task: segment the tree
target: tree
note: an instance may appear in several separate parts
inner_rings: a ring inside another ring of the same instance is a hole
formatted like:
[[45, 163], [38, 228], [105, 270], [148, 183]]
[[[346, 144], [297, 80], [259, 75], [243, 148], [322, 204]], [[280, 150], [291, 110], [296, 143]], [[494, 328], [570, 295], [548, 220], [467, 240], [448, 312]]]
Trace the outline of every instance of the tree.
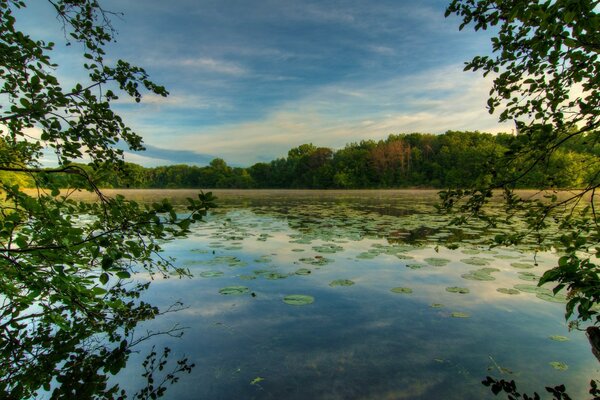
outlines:
[[[584, 324], [592, 324], [587, 329], [589, 336], [598, 336], [600, 320], [597, 305], [600, 301], [600, 272], [594, 253], [600, 249], [600, 232], [596, 210], [596, 191], [600, 185], [600, 164], [596, 155], [587, 159], [589, 173], [578, 191], [563, 198], [552, 193], [540, 200], [522, 199], [513, 192], [514, 187], [540, 166], [549, 163], [551, 158], [573, 142], [583, 142], [591, 149], [597, 145], [600, 117], [600, 18], [597, 0], [548, 0], [544, 1], [498, 0], [452, 0], [445, 15], [455, 14], [463, 19], [460, 29], [472, 24], [475, 30], [492, 30], [492, 55], [473, 57], [464, 70], [482, 70], [484, 76], [493, 76], [493, 84], [487, 104], [490, 114], [500, 110], [499, 121], [515, 120], [516, 138], [499, 162], [489, 160], [487, 166], [494, 179], [490, 184], [474, 187], [467, 191], [451, 190], [441, 193], [445, 210], [460, 212], [456, 222], [464, 221], [468, 215], [478, 216], [493, 224], [497, 221], [483, 210], [496, 188], [503, 189], [509, 215], [520, 214], [528, 222], [529, 230], [496, 236], [497, 244], [515, 244], [529, 233], [538, 233], [553, 220], [557, 222], [562, 233], [558, 243], [565, 253], [559, 260], [558, 265], [544, 274], [539, 283], [555, 282], [554, 292], [567, 289], [566, 317], [572, 328], [582, 328]], [[546, 246], [543, 236], [538, 235], [540, 247]]]
[[[597, 11], [599, 0], [522, 1], [518, 0], [452, 0], [445, 15], [456, 14], [463, 19], [460, 29], [470, 24], [477, 30], [493, 29], [496, 34], [491, 38], [493, 55], [475, 57], [466, 64], [465, 70], [482, 70], [484, 76], [493, 75], [493, 84], [487, 104], [491, 114], [500, 109], [499, 121], [514, 120], [517, 128], [516, 137], [500, 162], [489, 161], [487, 166], [495, 178], [491, 184], [473, 188], [467, 191], [448, 191], [443, 194], [444, 205], [450, 208], [466, 195], [469, 199], [459, 210], [482, 216], [493, 222], [481, 209], [492, 195], [492, 189], [504, 188], [508, 208], [521, 211], [527, 219], [532, 230], [539, 230], [546, 226], [550, 217], [557, 218], [564, 233], [560, 241], [567, 254], [560, 259], [558, 267], [546, 272], [539, 283], [557, 282], [556, 291], [566, 288], [569, 292], [566, 317], [576, 316], [571, 326], [588, 321], [599, 325], [600, 316], [593, 306], [600, 301], [600, 285], [599, 270], [590, 253], [580, 258], [578, 251], [600, 246], [600, 234], [594, 201], [600, 182], [600, 166], [597, 156], [589, 157], [587, 179], [579, 191], [563, 200], [551, 195], [549, 201], [519, 199], [513, 192], [514, 187], [538, 166], [547, 163], [553, 155], [575, 141], [583, 141], [591, 148], [595, 146], [599, 137], [596, 131], [600, 123], [600, 18]], [[497, 237], [499, 243], [513, 243], [521, 239], [527, 232]], [[588, 206], [574, 210], [583, 198], [588, 200]]]
[[[97, 188], [97, 179], [107, 171], [119, 174], [125, 168], [122, 149], [115, 144], [122, 141], [131, 150], [143, 150], [141, 137], [128, 128], [110, 106], [120, 91], [140, 102], [144, 90], [166, 97], [167, 91], [150, 80], [145, 70], [121, 60], [111, 63], [105, 57], [104, 46], [116, 38], [109, 19], [112, 14], [104, 10], [97, 0], [48, 0], [63, 28], [68, 45], [80, 46], [86, 61], [82, 66], [88, 77], [86, 81], [67, 88], [59, 82], [56, 73], [60, 67], [51, 61], [50, 54], [56, 44], [33, 38], [17, 28], [16, 15], [26, 15], [26, 0], [2, 0], [0, 5], [0, 133], [2, 139], [0, 173], [19, 173], [32, 180], [37, 190], [32, 193], [24, 191], [20, 182], [1, 178], [0, 227], [0, 398], [34, 398], [42, 389], [55, 398], [113, 398], [122, 394], [117, 385], [107, 385], [108, 377], [117, 373], [124, 367], [132, 346], [145, 339], [133, 333], [138, 321], [152, 319], [161, 313], [157, 308], [140, 300], [140, 295], [149, 285], [130, 279], [133, 273], [142, 270], [167, 277], [173, 272], [182, 275], [188, 273], [160, 257], [159, 240], [176, 238], [186, 234], [191, 223], [200, 219], [212, 205], [212, 196], [202, 194], [196, 199], [190, 199], [187, 213], [182, 218], [168, 202], [143, 206], [119, 196], [110, 199]], [[166, 382], [175, 380], [176, 373], [189, 371], [192, 366], [182, 359], [161, 383], [151, 383], [139, 394], [140, 398], [155, 397], [163, 394]], [[95, 203], [72, 200], [73, 191], [89, 190], [97, 196]], [[168, 350], [160, 357], [151, 353], [145, 364], [147, 377], [156, 365], [163, 362]], [[41, 164], [42, 151], [52, 151], [56, 156], [57, 166], [47, 168]], [[56, 178], [67, 175], [80, 177], [69, 181], [73, 187], [62, 191]], [[90, 162], [85, 168], [72, 162], [83, 158]], [[31, 128], [38, 132], [37, 137], [29, 135]]]

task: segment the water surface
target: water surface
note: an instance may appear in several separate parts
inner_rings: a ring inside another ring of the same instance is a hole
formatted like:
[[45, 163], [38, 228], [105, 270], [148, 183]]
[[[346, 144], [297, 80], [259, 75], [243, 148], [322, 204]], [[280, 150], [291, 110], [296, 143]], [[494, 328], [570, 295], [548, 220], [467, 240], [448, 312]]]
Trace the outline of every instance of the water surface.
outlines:
[[[460, 231], [447, 228], [447, 221], [433, 210], [434, 191], [363, 191], [341, 192], [264, 191], [220, 191], [220, 207], [186, 239], [166, 244], [166, 256], [177, 257], [176, 265], [189, 268], [194, 278], [155, 280], [146, 297], [161, 308], [180, 300], [189, 308], [148, 323], [143, 329], [165, 329], [176, 323], [188, 327], [182, 339], [160, 337], [152, 344], [170, 346], [177, 355], [185, 354], [197, 367], [167, 392], [170, 399], [468, 399], [495, 398], [480, 382], [486, 375], [516, 380], [521, 390], [542, 392], [544, 386], [565, 383], [573, 398], [584, 398], [589, 380], [600, 375], [598, 365], [582, 332], [569, 332], [564, 321], [564, 298], [534, 291], [535, 279], [555, 264], [557, 255], [550, 252], [532, 252], [534, 246], [490, 249], [479, 242], [490, 233], [481, 226]], [[136, 387], [140, 382], [135, 356], [121, 379], [125, 386]], [[302, 295], [313, 302], [303, 305], [290, 305], [283, 300], [289, 295]], [[439, 243], [450, 236], [463, 239], [458, 249], [448, 249]], [[145, 202], [153, 192], [134, 191], [128, 195]], [[191, 192], [171, 191], [157, 194], [175, 196], [175, 201]]]

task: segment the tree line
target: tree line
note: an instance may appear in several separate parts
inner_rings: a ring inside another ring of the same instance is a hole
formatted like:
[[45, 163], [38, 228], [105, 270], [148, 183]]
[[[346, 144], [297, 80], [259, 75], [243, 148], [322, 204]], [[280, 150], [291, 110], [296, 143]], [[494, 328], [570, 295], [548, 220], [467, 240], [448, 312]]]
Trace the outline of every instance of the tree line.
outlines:
[[[498, 180], [500, 172], [507, 182], [522, 174], [522, 164], [516, 159], [509, 165], [499, 165], [517, 144], [521, 136], [503, 133], [494, 135], [475, 131], [449, 131], [440, 135], [417, 133], [389, 135], [385, 140], [366, 140], [349, 144], [338, 150], [306, 144], [290, 149], [286, 157], [255, 164], [246, 168], [230, 166], [220, 158], [213, 159], [207, 166], [173, 165], [148, 168], [132, 163], [125, 163], [119, 172], [98, 170], [94, 172], [98, 186], [118, 188], [243, 188], [353, 189], [422, 187], [435, 188], [463, 188], [486, 185], [493, 180]], [[597, 143], [598, 133], [594, 132], [567, 143], [547, 160], [531, 167], [526, 176], [515, 181], [515, 188], [578, 188], [590, 180], [600, 153], [600, 147]], [[69, 186], [77, 176], [62, 175], [60, 186]]]

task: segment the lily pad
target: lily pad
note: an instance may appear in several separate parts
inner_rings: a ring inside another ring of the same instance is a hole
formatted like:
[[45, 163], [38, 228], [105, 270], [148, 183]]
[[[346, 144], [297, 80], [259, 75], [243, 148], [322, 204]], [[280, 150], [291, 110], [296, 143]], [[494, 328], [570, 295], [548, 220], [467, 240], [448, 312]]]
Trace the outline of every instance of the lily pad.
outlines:
[[517, 284], [513, 286], [515, 287], [514, 288], [522, 292], [529, 293], [534, 293], [534, 294], [538, 292], [539, 287], [535, 285], [527, 284]]
[[453, 293], [466, 294], [470, 293], [470, 290], [468, 288], [456, 287], [447, 287], [445, 290], [448, 292]]
[[530, 269], [534, 268], [534, 265], [528, 263], [518, 262], [514, 262], [510, 264], [513, 268], [522, 269]]
[[311, 274], [311, 270], [310, 270], [306, 268], [301, 268], [295, 271], [296, 276], [297, 275], [307, 275]]
[[550, 302], [559, 303], [566, 303], [568, 302], [567, 298], [563, 295], [559, 294], [553, 295], [550, 291], [550, 293], [545, 292], [539, 293], [540, 292], [536, 293], [536, 295], [539, 299]]
[[226, 287], [219, 290], [219, 293], [225, 295], [242, 295], [247, 293], [250, 291], [249, 288], [242, 286], [228, 286], [230, 287]]
[[567, 337], [559, 335], [553, 335], [548, 337], [550, 338], [548, 339], [554, 340], [552, 341], [563, 342], [571, 340]]
[[456, 318], [470, 318], [470, 315], [468, 313], [460, 312], [452, 312], [451, 315], [451, 317]]
[[298, 306], [312, 304], [314, 301], [314, 297], [306, 295], [302, 295], [296, 294], [294, 295], [289, 295], [284, 297], [283, 300], [286, 304]]
[[518, 272], [518, 278], [522, 280], [529, 281], [539, 281], [540, 277], [537, 275], [533, 273], [529, 272]]
[[200, 273], [199, 272], [199, 276], [205, 278], [214, 278], [222, 276], [224, 273], [220, 271], [204, 271]]
[[439, 303], [433, 303], [429, 306], [432, 308], [443, 308], [444, 306], [443, 304]]
[[330, 254], [338, 252], [343, 250], [343, 247], [340, 246], [335, 244], [323, 244], [325, 245], [317, 246], [313, 246], [313, 250], [320, 253], [326, 253]]
[[336, 280], [334, 280], [328, 284], [332, 287], [343, 286], [351, 286], [355, 284], [356, 283], [351, 280], [345, 279], [340, 279]]
[[470, 257], [472, 258], [465, 259], [461, 259], [460, 261], [466, 264], [480, 266], [484, 266], [489, 265], [491, 260], [483, 258], [477, 257]]
[[401, 294], [409, 294], [413, 293], [413, 290], [411, 288], [403, 287], [396, 287], [389, 290], [392, 291], [390, 292]]
[[549, 363], [553, 368], [557, 370], [564, 371], [568, 369], [568, 365], [564, 363], [556, 361], [554, 361]]
[[405, 265], [407, 268], [415, 270], [420, 269], [426, 266], [423, 264], [413, 263]]
[[424, 261], [429, 264], [429, 265], [438, 267], [442, 267], [448, 264], [450, 261], [449, 259], [433, 257], [429, 258], [425, 258]]
[[483, 281], [492, 281], [496, 279], [490, 274], [493, 272], [498, 272], [499, 270], [495, 268], [482, 268], [477, 270], [473, 270], [468, 273], [460, 275], [462, 278], [470, 280]]
[[509, 295], [517, 295], [521, 292], [519, 290], [511, 288], [497, 288], [496, 290], [500, 293], [506, 294]]
[[401, 254], [395, 254], [395, 255], [398, 259], [407, 260], [414, 259], [414, 257], [409, 255]]

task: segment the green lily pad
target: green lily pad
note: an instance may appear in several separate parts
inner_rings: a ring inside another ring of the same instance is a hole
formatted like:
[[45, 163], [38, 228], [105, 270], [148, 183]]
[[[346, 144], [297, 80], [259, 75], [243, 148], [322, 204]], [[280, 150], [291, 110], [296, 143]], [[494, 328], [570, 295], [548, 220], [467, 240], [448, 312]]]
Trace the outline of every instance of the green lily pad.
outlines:
[[468, 288], [456, 287], [447, 287], [445, 290], [448, 292], [453, 293], [466, 294], [470, 293], [470, 290]]
[[351, 280], [345, 279], [337, 279], [339, 280], [334, 280], [331, 282], [329, 284], [330, 287], [345, 286], [351, 286], [355, 284], [356, 283]]
[[475, 249], [463, 249], [461, 252], [464, 254], [470, 255], [474, 255], [482, 253], [480, 252], [482, 251]]
[[317, 252], [322, 253], [326, 253], [330, 254], [338, 252], [343, 250], [343, 247], [340, 246], [335, 244], [323, 244], [325, 245], [318, 246], [314, 246], [311, 248]]
[[407, 260], [414, 259], [414, 257], [409, 255], [401, 254], [395, 254], [395, 256], [399, 259], [403, 260]]
[[433, 257], [429, 258], [425, 258], [424, 261], [429, 264], [429, 265], [438, 267], [442, 267], [448, 264], [450, 261], [449, 259]]
[[539, 287], [535, 285], [527, 284], [517, 284], [513, 286], [516, 289], [522, 292], [529, 293], [534, 293], [534, 294], [538, 292]]
[[224, 273], [220, 271], [204, 271], [200, 273], [199, 272], [199, 276], [205, 278], [214, 278], [222, 276]]
[[314, 297], [306, 295], [300, 295], [296, 294], [294, 295], [289, 295], [284, 297], [283, 300], [286, 304], [298, 306], [312, 304], [314, 301]]
[[415, 270], [420, 269], [426, 266], [423, 264], [413, 263], [405, 265], [407, 268]]
[[247, 293], [250, 291], [249, 288], [242, 286], [228, 286], [230, 287], [226, 287], [219, 290], [219, 293], [225, 295], [242, 295]]
[[409, 294], [413, 293], [413, 290], [411, 288], [403, 287], [396, 287], [389, 290], [392, 291], [390, 292], [401, 294]]
[[550, 292], [551, 293], [538, 293], [540, 292], [536, 293], [536, 297], [542, 300], [550, 302], [559, 303], [567, 303], [568, 301], [566, 297], [564, 295], [558, 294], [555, 295]]
[[364, 252], [357, 255], [356, 258], [361, 259], [373, 259], [379, 254], [376, 254], [368, 252]]
[[500, 293], [506, 294], [509, 295], [517, 295], [521, 292], [519, 290], [511, 288], [497, 288], [496, 290]]
[[443, 308], [444, 306], [443, 304], [439, 303], [433, 303], [429, 306], [432, 308]]
[[510, 264], [513, 268], [522, 269], [530, 269], [534, 268], [534, 265], [528, 263], [518, 262], [514, 262]]
[[452, 312], [451, 315], [451, 317], [456, 318], [470, 318], [470, 315], [468, 313], [460, 312]]
[[301, 268], [295, 271], [296, 276], [297, 275], [307, 275], [311, 274], [311, 270], [310, 270], [306, 268]]
[[470, 280], [483, 281], [492, 281], [496, 279], [490, 274], [493, 272], [498, 272], [499, 270], [495, 268], [482, 268], [477, 270], [473, 270], [468, 273], [460, 275], [462, 278]]
[[557, 370], [564, 371], [568, 369], [568, 365], [564, 363], [556, 361], [554, 361], [549, 363], [553, 368]]
[[302, 258], [298, 261], [300, 261], [307, 264], [318, 266], [323, 266], [328, 264], [334, 261], [334, 260], [319, 256], [315, 256], [315, 257]]
[[554, 340], [552, 341], [563, 342], [571, 340], [567, 337], [559, 335], [553, 335], [548, 337], [550, 338], [548, 339]]
[[472, 258], [465, 259], [461, 259], [460, 261], [466, 264], [472, 265], [481, 266], [489, 265], [491, 260], [483, 258], [477, 257], [470, 257]]
[[533, 273], [529, 272], [518, 272], [518, 278], [522, 280], [529, 281], [539, 281], [540, 277], [537, 275]]

